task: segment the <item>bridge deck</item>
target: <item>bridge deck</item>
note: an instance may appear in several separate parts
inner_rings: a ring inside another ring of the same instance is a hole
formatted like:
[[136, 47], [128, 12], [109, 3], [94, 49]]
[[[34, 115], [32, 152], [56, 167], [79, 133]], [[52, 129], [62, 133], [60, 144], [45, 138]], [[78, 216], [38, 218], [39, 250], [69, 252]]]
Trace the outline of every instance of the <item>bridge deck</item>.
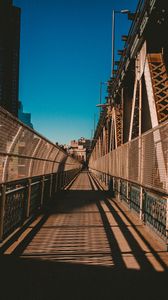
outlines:
[[[144, 298], [144, 288], [148, 289], [151, 297], [160, 297], [166, 287], [168, 259], [164, 244], [153, 235], [139, 220], [136, 216], [131, 213], [127, 207], [113, 199], [113, 200], [108, 197], [107, 193], [102, 190], [88, 172], [82, 172], [68, 189], [60, 194], [56, 199], [42, 225], [36, 234], [32, 234], [27, 241], [13, 248], [11, 252], [13, 256], [7, 256], [1, 258], [5, 271], [1, 280], [5, 286], [5, 277], [8, 283], [12, 282], [14, 291], [16, 287], [13, 283], [19, 280], [20, 295], [17, 299], [56, 299], [53, 294], [55, 289], [55, 295], [61, 295], [60, 299], [64, 299], [65, 294], [68, 293], [68, 299], [89, 299], [89, 294], [92, 294], [92, 300], [101, 295], [100, 299], [107, 299], [105, 294], [113, 288], [111, 292], [118, 295], [115, 299], [130, 299], [135, 296], [134, 292], [139, 289], [138, 295]], [[125, 293], [129, 294], [128, 298], [122, 298]], [[15, 273], [17, 269], [17, 278], [15, 278]], [[29, 229], [33, 228], [32, 224]]]

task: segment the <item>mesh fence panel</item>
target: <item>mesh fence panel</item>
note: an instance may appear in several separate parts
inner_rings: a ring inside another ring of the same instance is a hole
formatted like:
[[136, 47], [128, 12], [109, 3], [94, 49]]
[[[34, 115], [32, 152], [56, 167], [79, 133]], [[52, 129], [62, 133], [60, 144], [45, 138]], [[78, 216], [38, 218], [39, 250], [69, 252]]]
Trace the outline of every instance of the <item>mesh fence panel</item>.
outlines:
[[129, 154], [128, 150], [129, 150], [128, 144], [124, 144], [126, 145], [122, 145], [124, 146], [119, 148], [121, 148], [121, 152], [120, 167], [120, 177], [123, 178], [128, 178], [128, 167], [129, 169], [128, 162], [128, 152]]
[[168, 124], [164, 124], [166, 125], [159, 128], [154, 129], [150, 134], [147, 134], [142, 137], [142, 183], [150, 186], [154, 186], [162, 190], [164, 190], [168, 191], [168, 163], [167, 165], [168, 159]]
[[59, 171], [60, 167], [62, 171], [67, 170], [80, 168], [81, 164], [77, 161], [71, 158], [66, 159], [68, 156], [63, 150], [56, 145], [46, 139], [42, 136], [19, 121], [6, 111], [0, 107], [0, 183], [19, 179], [33, 176], [37, 176], [52, 173]]
[[137, 140], [133, 140], [130, 144], [129, 142], [128, 159], [128, 176], [129, 180], [137, 182], [139, 182], [139, 139], [135, 139]]
[[106, 156], [95, 159], [92, 153], [89, 163], [89, 167], [98, 171], [105, 173], [107, 173], [112, 176], [122, 178], [136, 183], [168, 194], [168, 121], [151, 130], [147, 132], [140, 137], [133, 140], [106, 154]]

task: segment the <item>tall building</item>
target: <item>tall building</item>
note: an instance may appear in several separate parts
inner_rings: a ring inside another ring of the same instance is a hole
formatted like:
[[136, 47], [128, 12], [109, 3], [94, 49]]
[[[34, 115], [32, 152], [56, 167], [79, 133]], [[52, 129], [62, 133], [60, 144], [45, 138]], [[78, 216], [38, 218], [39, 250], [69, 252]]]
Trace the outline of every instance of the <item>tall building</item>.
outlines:
[[0, 0], [0, 105], [17, 117], [18, 115], [18, 100], [19, 78], [19, 63], [20, 41], [20, 8], [14, 7], [11, 0]]
[[23, 106], [21, 101], [19, 101], [18, 117], [18, 119], [28, 126], [32, 128], [33, 128], [33, 124], [31, 122], [31, 114], [29, 113], [25, 113], [23, 110]]

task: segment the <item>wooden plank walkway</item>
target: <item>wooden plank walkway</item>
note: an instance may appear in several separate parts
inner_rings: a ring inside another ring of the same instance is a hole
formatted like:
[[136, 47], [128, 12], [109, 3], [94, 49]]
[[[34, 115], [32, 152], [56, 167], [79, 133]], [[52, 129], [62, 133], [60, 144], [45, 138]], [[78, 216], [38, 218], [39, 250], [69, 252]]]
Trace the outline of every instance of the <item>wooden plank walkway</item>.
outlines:
[[164, 244], [149, 232], [139, 219], [125, 207], [116, 201], [108, 198], [100, 189], [88, 172], [82, 172], [68, 190], [64, 194], [57, 205], [53, 207], [48, 218], [42, 227], [23, 252], [20, 257], [57, 261], [62, 262], [109, 266], [116, 268], [137, 269], [135, 270], [146, 269], [153, 269], [157, 271], [164, 271], [168, 265], [168, 256], [165, 250]]
[[[47, 299], [87, 299], [92, 295], [92, 299], [109, 299], [107, 294], [112, 292], [115, 297], [112, 299], [156, 299], [163, 299], [161, 296], [166, 288], [167, 277], [168, 257], [164, 244], [156, 235], [151, 233], [129, 209], [121, 203], [114, 199], [110, 199], [107, 193], [103, 191], [93, 177], [87, 172], [81, 172], [74, 182], [68, 189], [57, 196], [50, 210], [48, 215], [36, 234], [31, 236], [28, 242], [23, 244], [22, 247], [15, 247], [11, 256], [7, 255], [3, 257], [2, 264], [5, 270], [3, 274], [3, 281], [5, 287], [5, 273], [7, 282], [12, 284], [14, 291], [16, 287], [13, 283], [19, 281], [19, 286], [22, 285], [20, 297], [4, 298], [3, 299], [19, 299], [23, 300], [38, 299], [40, 300]], [[17, 270], [17, 277], [14, 281], [15, 275], [14, 270]]]
[[66, 193], [64, 193], [64, 198], [61, 197], [60, 201], [53, 210], [45, 223], [21, 255], [25, 258], [28, 257], [55, 261], [102, 265], [113, 265], [113, 260], [111, 254], [111, 250], [97, 203], [99, 199], [100, 193], [96, 195], [93, 189], [93, 184], [87, 172], [83, 172], [78, 176], [76, 180]]

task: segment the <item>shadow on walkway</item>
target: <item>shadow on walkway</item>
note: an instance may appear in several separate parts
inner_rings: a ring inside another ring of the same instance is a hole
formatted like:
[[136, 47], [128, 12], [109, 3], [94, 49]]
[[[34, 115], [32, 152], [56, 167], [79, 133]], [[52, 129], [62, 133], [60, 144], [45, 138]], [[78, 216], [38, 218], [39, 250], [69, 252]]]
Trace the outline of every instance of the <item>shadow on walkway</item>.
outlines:
[[30, 259], [24, 259], [9, 257], [0, 258], [1, 272], [1, 284], [0, 293], [3, 300], [13, 299], [22, 300], [35, 300], [76, 299], [80, 300], [97, 299], [129, 299], [127, 300], [134, 299], [166, 299], [168, 272], [158, 273], [154, 271], [149, 271], [121, 270], [114, 270], [108, 267], [86, 266], [82, 264], [62, 263], [55, 263], [47, 261], [37, 261]]
[[112, 201], [107, 200], [106, 193], [101, 191], [83, 190], [68, 190], [57, 195], [49, 210], [49, 216], [38, 232], [35, 230], [28, 239], [19, 245], [11, 256], [3, 255], [0, 258], [0, 294], [3, 300], [14, 299], [21, 300], [25, 300], [80, 299], [127, 299], [155, 299], [159, 300], [166, 298], [168, 275], [166, 263], [162, 256], [166, 256], [167, 254], [146, 238], [139, 229], [142, 225], [138, 221], [130, 219], [125, 208], [122, 208]]

